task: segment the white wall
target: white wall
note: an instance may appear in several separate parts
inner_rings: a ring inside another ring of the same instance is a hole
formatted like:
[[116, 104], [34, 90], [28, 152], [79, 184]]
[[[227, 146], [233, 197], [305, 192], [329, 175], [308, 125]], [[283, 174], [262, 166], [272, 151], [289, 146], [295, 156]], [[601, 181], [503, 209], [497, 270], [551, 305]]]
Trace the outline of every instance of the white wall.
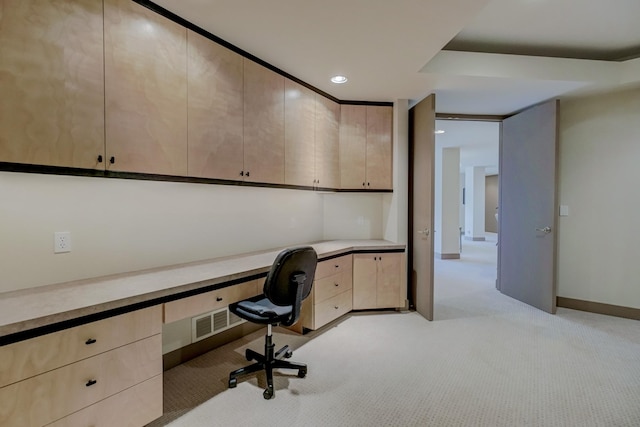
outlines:
[[470, 239], [475, 239], [484, 240], [485, 236], [485, 167], [467, 167], [465, 170], [465, 238]]
[[[338, 239], [387, 239], [406, 243], [406, 187], [403, 194], [373, 193], [318, 193], [310, 191], [201, 184], [148, 181], [0, 172], [0, 292], [126, 272], [314, 241]], [[71, 231], [72, 252], [61, 254], [53, 254], [53, 236], [56, 231]], [[399, 175], [406, 175], [406, 167], [393, 161]], [[406, 137], [401, 144], [406, 147]]]
[[[216, 257], [323, 239], [323, 197], [315, 192], [279, 189], [80, 177], [0, 172], [0, 292]], [[55, 231], [71, 231], [72, 253], [53, 254], [53, 236]]]
[[443, 147], [436, 142], [435, 156], [434, 215], [434, 251], [437, 256], [447, 255], [448, 256], [460, 254], [459, 212], [460, 208], [459, 195], [460, 147]]
[[406, 244], [408, 237], [408, 184], [409, 180], [408, 173], [409, 158], [408, 153], [408, 119], [409, 103], [407, 99], [400, 99], [395, 101], [394, 106], [393, 128], [394, 132], [393, 139], [393, 194], [385, 193], [383, 197], [383, 229], [384, 239], [394, 242]]
[[638, 259], [638, 239], [640, 235], [640, 223], [638, 219], [640, 210], [640, 89], [560, 102], [560, 147], [559, 204], [569, 206], [569, 216], [559, 218], [558, 235], [558, 296], [635, 308], [640, 308], [640, 263]]
[[383, 195], [379, 193], [368, 194], [364, 193], [333, 193], [324, 195], [324, 240], [345, 239], [383, 239], [383, 209], [382, 205]]

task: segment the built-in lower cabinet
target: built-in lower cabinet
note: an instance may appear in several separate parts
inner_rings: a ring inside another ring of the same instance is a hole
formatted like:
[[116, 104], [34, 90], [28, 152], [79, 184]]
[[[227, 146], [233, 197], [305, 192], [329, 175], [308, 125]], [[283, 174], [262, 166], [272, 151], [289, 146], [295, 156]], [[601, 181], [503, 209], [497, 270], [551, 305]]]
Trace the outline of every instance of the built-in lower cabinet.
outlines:
[[352, 255], [348, 255], [318, 263], [311, 295], [303, 303], [301, 319], [293, 329], [302, 332], [303, 328], [314, 330], [323, 326], [352, 310]]
[[363, 309], [394, 308], [403, 307], [406, 297], [406, 289], [403, 271], [404, 253], [374, 253], [370, 254], [353, 254], [353, 309]]
[[[160, 305], [133, 312], [0, 347], [0, 424], [4, 427], [41, 427], [55, 422], [56, 426], [99, 425], [91, 422], [85, 424], [85, 420], [94, 420], [100, 413], [110, 412], [111, 419], [118, 414], [137, 420], [109, 425], [143, 426], [162, 415], [162, 362], [161, 333], [162, 311]], [[134, 401], [139, 403], [130, 411], [125, 411]]]

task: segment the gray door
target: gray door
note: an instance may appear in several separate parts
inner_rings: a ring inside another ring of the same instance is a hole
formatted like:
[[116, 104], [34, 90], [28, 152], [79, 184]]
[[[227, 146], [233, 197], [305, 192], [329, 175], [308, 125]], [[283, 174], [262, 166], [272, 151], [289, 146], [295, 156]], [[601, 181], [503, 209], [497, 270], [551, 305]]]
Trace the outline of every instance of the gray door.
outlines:
[[556, 313], [556, 295], [555, 276], [557, 201], [556, 195], [557, 167], [557, 125], [558, 101], [554, 100], [528, 109], [503, 121], [500, 144], [498, 260], [498, 276], [497, 287], [502, 293], [550, 313]]
[[434, 278], [434, 243], [432, 237], [432, 233], [434, 221], [434, 168], [435, 146], [435, 95], [432, 94], [410, 110], [410, 145], [411, 149], [410, 164], [410, 191], [409, 251], [410, 263], [409, 268], [412, 300], [417, 312], [429, 320], [433, 320]]

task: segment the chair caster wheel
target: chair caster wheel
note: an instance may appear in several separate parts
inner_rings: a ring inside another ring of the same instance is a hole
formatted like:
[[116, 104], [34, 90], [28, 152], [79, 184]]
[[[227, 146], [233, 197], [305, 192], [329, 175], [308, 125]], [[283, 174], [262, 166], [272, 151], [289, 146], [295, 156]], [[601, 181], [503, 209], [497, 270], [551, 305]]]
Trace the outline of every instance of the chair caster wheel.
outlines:
[[291, 350], [287, 350], [284, 355], [284, 358], [291, 358], [293, 354]]
[[274, 398], [274, 394], [273, 389], [269, 388], [268, 388], [264, 390], [263, 395], [264, 399], [268, 399], [267, 400]]
[[307, 370], [305, 369], [300, 369], [297, 376], [300, 378], [304, 378], [306, 376], [307, 372]]
[[237, 385], [237, 379], [235, 378], [231, 378], [233, 379], [229, 379], [229, 383], [228, 384], [229, 388], [235, 388]]

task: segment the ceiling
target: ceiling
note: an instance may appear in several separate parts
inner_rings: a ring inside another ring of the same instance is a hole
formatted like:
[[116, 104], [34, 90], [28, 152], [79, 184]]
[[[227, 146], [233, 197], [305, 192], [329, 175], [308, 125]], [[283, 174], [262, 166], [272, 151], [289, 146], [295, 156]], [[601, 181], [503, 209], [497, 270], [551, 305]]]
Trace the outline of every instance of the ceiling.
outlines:
[[[412, 105], [431, 93], [436, 93], [436, 112], [441, 113], [481, 115], [507, 115], [546, 100], [620, 88], [640, 86], [640, 0], [381, 0], [152, 0], [157, 4], [247, 52], [341, 100], [390, 101], [405, 99]], [[333, 84], [328, 79], [335, 74], [346, 75], [350, 80], [342, 85]], [[469, 138], [481, 134], [462, 132]]]

